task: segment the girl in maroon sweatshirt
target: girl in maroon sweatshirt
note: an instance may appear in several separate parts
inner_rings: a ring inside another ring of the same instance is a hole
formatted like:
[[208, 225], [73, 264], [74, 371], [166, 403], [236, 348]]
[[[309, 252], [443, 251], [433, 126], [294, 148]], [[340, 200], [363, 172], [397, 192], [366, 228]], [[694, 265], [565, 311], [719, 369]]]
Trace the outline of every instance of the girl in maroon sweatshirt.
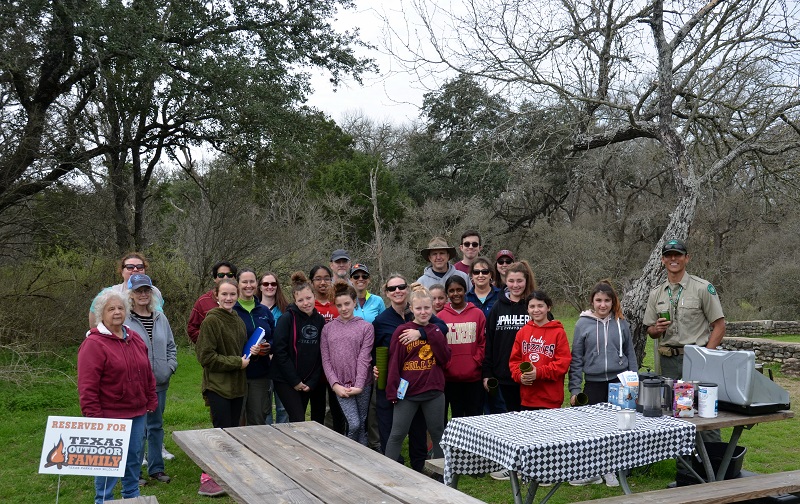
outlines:
[[[422, 409], [433, 444], [434, 457], [441, 459], [444, 455], [439, 444], [444, 428], [444, 369], [450, 358], [451, 353], [444, 335], [436, 325], [428, 323], [433, 314], [432, 299], [429, 291], [419, 284], [414, 284], [409, 299], [414, 320], [401, 325], [395, 330], [390, 343], [386, 399], [394, 404], [392, 427], [384, 454], [392, 460], [399, 460], [402, 442], [408, 433], [412, 419], [418, 410]], [[426, 339], [420, 339], [404, 345], [400, 344], [400, 335], [408, 328], [425, 331]], [[403, 399], [398, 399], [398, 389], [402, 378], [409, 383]]]
[[482, 367], [485, 351], [485, 332], [486, 320], [483, 312], [472, 303], [466, 301], [466, 283], [463, 278], [454, 275], [447, 279], [445, 286], [450, 302], [437, 314], [448, 326], [447, 340], [451, 353], [451, 358], [445, 370], [445, 414], [449, 404], [452, 418], [481, 414], [482, 398]]
[[[509, 363], [509, 367], [513, 380], [521, 384], [520, 393], [523, 409], [536, 409], [559, 408], [564, 400], [564, 380], [571, 361], [571, 354], [566, 334], [560, 321], [547, 319], [552, 305], [552, 300], [543, 291], [533, 291], [526, 299], [530, 321], [517, 332]], [[526, 372], [519, 367], [523, 364], [531, 364], [531, 370]]]

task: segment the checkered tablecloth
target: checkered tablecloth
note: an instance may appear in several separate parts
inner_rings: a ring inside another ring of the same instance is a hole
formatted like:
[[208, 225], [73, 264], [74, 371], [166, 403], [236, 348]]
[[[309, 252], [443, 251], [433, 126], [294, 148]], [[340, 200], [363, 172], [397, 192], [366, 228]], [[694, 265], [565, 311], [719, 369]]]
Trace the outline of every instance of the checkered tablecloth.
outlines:
[[547, 483], [578, 480], [640, 466], [692, 452], [695, 444], [695, 426], [688, 422], [670, 417], [649, 418], [637, 413], [635, 430], [625, 431], [617, 429], [617, 407], [607, 403], [598, 405], [457, 418], [449, 420], [441, 442], [445, 457], [445, 484], [451, 484], [454, 474], [480, 474], [506, 469], [516, 470], [524, 479]]

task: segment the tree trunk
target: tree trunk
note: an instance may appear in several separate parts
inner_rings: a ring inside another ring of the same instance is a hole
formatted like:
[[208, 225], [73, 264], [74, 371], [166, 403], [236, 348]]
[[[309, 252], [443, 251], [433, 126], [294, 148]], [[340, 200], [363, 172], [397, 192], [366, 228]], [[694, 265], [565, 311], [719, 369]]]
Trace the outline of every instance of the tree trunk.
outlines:
[[376, 249], [376, 256], [378, 264], [378, 270], [382, 282], [386, 277], [386, 272], [384, 271], [383, 256], [382, 231], [378, 208], [378, 196], [377, 183], [379, 166], [379, 162], [376, 162], [376, 167], [370, 171], [370, 176], [369, 180], [370, 186], [370, 198], [373, 209], [373, 219], [375, 231]]

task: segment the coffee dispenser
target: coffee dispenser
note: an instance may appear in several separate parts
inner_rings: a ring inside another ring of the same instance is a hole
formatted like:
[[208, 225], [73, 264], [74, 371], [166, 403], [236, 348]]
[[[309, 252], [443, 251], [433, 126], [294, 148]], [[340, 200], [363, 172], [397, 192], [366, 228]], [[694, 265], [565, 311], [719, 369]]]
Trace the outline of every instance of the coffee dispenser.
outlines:
[[644, 379], [640, 384], [639, 397], [643, 415], [647, 417], [660, 417], [662, 414], [662, 383], [660, 379]]

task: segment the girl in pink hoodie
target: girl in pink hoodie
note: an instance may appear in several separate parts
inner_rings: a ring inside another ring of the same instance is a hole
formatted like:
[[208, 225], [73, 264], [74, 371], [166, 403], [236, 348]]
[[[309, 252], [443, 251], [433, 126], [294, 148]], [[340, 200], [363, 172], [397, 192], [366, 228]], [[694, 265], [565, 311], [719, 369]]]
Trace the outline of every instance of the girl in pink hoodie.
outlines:
[[348, 437], [366, 446], [367, 442], [366, 420], [371, 394], [372, 381], [371, 356], [374, 340], [374, 329], [372, 324], [353, 314], [357, 301], [357, 293], [352, 285], [338, 281], [334, 287], [334, 302], [339, 315], [323, 327], [321, 341], [321, 353], [323, 370], [344, 414], [346, 424], [345, 432]]

